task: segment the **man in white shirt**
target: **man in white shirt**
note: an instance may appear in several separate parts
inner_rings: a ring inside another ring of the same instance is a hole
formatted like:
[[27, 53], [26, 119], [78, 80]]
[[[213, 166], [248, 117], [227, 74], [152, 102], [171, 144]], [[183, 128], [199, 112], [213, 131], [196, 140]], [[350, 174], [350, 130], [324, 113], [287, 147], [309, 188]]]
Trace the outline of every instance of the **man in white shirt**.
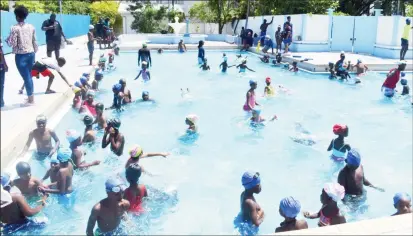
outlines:
[[[63, 57], [59, 57], [57, 60], [57, 65], [56, 62], [51, 58], [44, 58], [38, 61], [36, 61], [32, 68], [31, 73], [32, 77], [37, 77], [35, 78], [39, 79], [39, 74], [40, 74], [44, 77], [49, 77], [47, 88], [45, 94], [55, 93], [55, 91], [51, 90], [51, 86], [55, 77], [55, 76], [50, 69], [51, 69], [57, 72], [61, 77], [68, 85], [70, 87], [72, 86], [61, 72], [60, 69], [65, 65], [66, 61]], [[23, 85], [20, 91], [19, 89], [19, 94], [23, 93], [24, 86]]]

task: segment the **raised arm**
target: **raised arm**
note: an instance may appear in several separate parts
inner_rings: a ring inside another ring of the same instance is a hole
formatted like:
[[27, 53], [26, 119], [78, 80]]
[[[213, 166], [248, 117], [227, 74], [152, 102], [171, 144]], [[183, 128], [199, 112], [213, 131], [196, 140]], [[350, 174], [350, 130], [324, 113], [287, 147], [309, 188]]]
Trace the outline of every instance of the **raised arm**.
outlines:
[[105, 129], [104, 134], [102, 140], [102, 148], [106, 148], [110, 143], [110, 139], [109, 141], [107, 137], [108, 135], [109, 134], [107, 130], [108, 129]]
[[51, 136], [55, 142], [55, 145], [51, 151], [49, 155], [50, 156], [51, 156], [56, 152], [60, 145], [60, 141], [56, 134], [53, 130], [50, 131], [51, 135]]
[[32, 142], [34, 137], [33, 132], [32, 130], [29, 134], [28, 140], [27, 141], [20, 155], [19, 155], [20, 157], [24, 155], [24, 152], [25, 154], [28, 150]]
[[93, 208], [89, 217], [86, 231], [86, 235], [89, 236], [94, 236], [94, 232], [93, 231], [100, 211], [100, 202], [93, 207]]

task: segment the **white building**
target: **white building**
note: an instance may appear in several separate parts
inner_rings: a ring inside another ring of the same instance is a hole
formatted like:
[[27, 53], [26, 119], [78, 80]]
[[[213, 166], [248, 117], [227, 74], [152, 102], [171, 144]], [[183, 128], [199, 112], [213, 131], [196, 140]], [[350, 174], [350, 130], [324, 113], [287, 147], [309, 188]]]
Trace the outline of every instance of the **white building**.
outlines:
[[[174, 10], [183, 12], [186, 16], [189, 16], [189, 9], [196, 3], [202, 1], [195, 1], [173, 0], [151, 0], [151, 3], [156, 7], [162, 6], [166, 6], [170, 9], [174, 9]], [[129, 5], [134, 5], [133, 3], [126, 1], [120, 1], [118, 11], [122, 17], [123, 19], [123, 33], [126, 34], [133, 34], [137, 33], [135, 31], [131, 29], [131, 25], [134, 19], [131, 13], [127, 10], [129, 7]]]

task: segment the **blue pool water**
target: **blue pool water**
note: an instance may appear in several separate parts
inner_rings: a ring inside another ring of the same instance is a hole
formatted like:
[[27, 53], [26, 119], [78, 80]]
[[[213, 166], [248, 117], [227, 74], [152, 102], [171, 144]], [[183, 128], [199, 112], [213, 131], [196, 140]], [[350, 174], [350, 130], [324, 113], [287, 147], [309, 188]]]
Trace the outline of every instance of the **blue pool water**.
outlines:
[[[96, 98], [107, 106], [111, 104], [112, 97], [111, 86], [121, 78], [126, 78], [134, 99], [139, 98], [143, 90], [148, 90], [157, 103], [153, 105], [132, 104], [123, 113], [107, 112], [106, 117], [120, 117], [122, 124], [120, 130], [126, 138], [124, 155], [116, 158], [109, 149], [101, 150], [99, 141], [96, 148], [86, 149], [85, 161], [102, 160], [101, 165], [82, 172], [76, 172], [73, 184], [77, 192], [75, 208], [70, 209], [62, 208], [52, 196], [41, 216], [48, 218], [48, 226], [35, 233], [48, 234], [84, 234], [90, 212], [94, 204], [105, 197], [104, 182], [110, 176], [123, 172], [128, 150], [133, 144], [139, 144], [148, 152], [168, 151], [172, 153], [168, 158], [157, 157], [139, 162], [155, 176], [144, 175], [140, 182], [149, 186], [148, 212], [139, 218], [133, 218], [125, 224], [130, 234], [239, 234], [232, 223], [239, 211], [239, 198], [242, 191], [241, 176], [245, 170], [259, 171], [262, 178], [262, 192], [255, 197], [265, 212], [265, 220], [260, 229], [259, 234], [272, 233], [282, 220], [278, 212], [279, 199], [290, 195], [301, 201], [302, 210], [315, 211], [320, 210], [319, 194], [324, 183], [336, 180], [340, 166], [332, 163], [326, 150], [333, 137], [332, 127], [336, 122], [349, 125], [350, 132], [347, 141], [352, 147], [360, 150], [366, 176], [372, 183], [386, 189], [384, 193], [367, 188], [367, 202], [356, 211], [341, 206], [348, 221], [352, 221], [387, 216], [393, 213], [392, 198], [395, 192], [404, 191], [412, 194], [412, 110], [409, 99], [385, 100], [379, 92], [384, 75], [372, 73], [363, 78], [363, 85], [355, 87], [329, 80], [323, 75], [312, 75], [302, 72], [295, 74], [263, 64], [252, 54], [248, 54], [248, 66], [258, 72], [239, 76], [235, 68], [230, 68], [228, 74], [220, 74], [218, 66], [222, 60], [222, 51], [206, 51], [211, 71], [201, 72], [197, 65], [196, 51], [183, 54], [167, 52], [161, 55], [153, 53], [152, 81], [146, 84], [132, 79], [138, 74], [137, 53], [123, 53], [114, 60], [118, 70], [106, 75], [100, 87], [102, 91]], [[260, 98], [258, 102], [263, 105], [262, 116], [267, 117], [276, 114], [280, 119], [259, 130], [253, 130], [244, 122], [247, 118], [242, 108], [251, 78], [258, 80], [258, 98], [263, 94], [266, 76], [272, 77], [273, 85], [282, 84], [293, 92], [289, 95], [280, 93], [270, 99]], [[70, 110], [55, 129], [63, 144], [67, 144], [64, 130], [75, 129], [82, 132], [84, 127], [79, 114]], [[199, 116], [199, 139], [190, 141], [182, 141], [181, 137], [186, 129], [185, 116], [193, 112]], [[317, 143], [310, 147], [293, 142], [296, 121], [317, 137]], [[46, 165], [32, 161], [34, 175], [40, 178], [44, 175]], [[192, 100], [181, 99], [180, 88], [190, 88]], [[235, 59], [235, 52], [227, 51], [230, 66]], [[308, 220], [309, 227], [317, 227], [317, 220]]]

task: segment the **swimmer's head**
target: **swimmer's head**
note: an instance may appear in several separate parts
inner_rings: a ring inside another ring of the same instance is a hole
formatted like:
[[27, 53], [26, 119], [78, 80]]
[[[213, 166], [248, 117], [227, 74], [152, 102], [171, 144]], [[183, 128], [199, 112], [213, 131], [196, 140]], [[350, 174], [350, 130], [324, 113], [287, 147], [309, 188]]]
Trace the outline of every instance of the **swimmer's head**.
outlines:
[[340, 54], [340, 57], [343, 61], [345, 58], [345, 54], [343, 50]]
[[246, 64], [247, 62], [247, 60], [248, 59], [244, 58], [241, 60], [242, 64]]
[[268, 76], [265, 80], [265, 81], [268, 86], [271, 82], [271, 78], [269, 77]]
[[401, 79], [400, 81], [403, 86], [407, 85], [407, 80], [405, 79]]
[[82, 74], [82, 77], [89, 78], [90, 78], [90, 73], [85, 72], [85, 73]]
[[297, 66], [297, 62], [295, 60], [292, 64], [293, 66]]
[[92, 31], [93, 31], [94, 27], [93, 25], [89, 25], [89, 30]]
[[147, 62], [146, 61], [142, 61], [142, 68], [147, 68]]
[[119, 84], [123, 85], [121, 86], [126, 86], [126, 80], [123, 78], [119, 80]]
[[83, 75], [80, 79], [81, 86], [82, 85], [86, 85], [89, 79], [88, 77], [83, 77]]
[[330, 69], [334, 68], [334, 62], [329, 62], [329, 64], [328, 64]]
[[207, 61], [207, 58], [205, 56], [204, 58], [204, 63], [208, 62]]
[[121, 120], [117, 118], [115, 118], [111, 120], [111, 124], [112, 128], [116, 129], [114, 130], [119, 130], [119, 129], [121, 125]]
[[18, 175], [20, 178], [21, 179], [27, 180], [30, 179], [31, 175], [31, 168], [29, 164], [29, 163], [21, 161], [22, 162], [18, 162], [16, 166], [16, 171]]
[[326, 184], [325, 184], [321, 194], [320, 196], [320, 200], [322, 204], [327, 204], [331, 201], [338, 202], [342, 200], [344, 198], [345, 194], [345, 190], [343, 186], [337, 183], [328, 183]]
[[411, 21], [408, 17], [406, 20], [406, 24], [409, 25], [410, 25]]
[[59, 162], [63, 164], [67, 163], [71, 159], [72, 153], [71, 149], [66, 147], [60, 147], [57, 153], [57, 158]]
[[204, 41], [202, 40], [200, 40], [199, 43], [198, 48], [202, 47], [204, 45]]
[[149, 100], [149, 92], [147, 91], [143, 91], [142, 94], [142, 99], [145, 101]]
[[195, 125], [197, 122], [199, 118], [197, 115], [193, 114], [190, 114], [186, 116], [185, 123], [188, 125]]
[[143, 48], [147, 48], [147, 44], [145, 43], [143, 43], [142, 46]]
[[257, 81], [251, 80], [249, 82], [250, 87], [254, 89], [257, 88]]
[[278, 25], [277, 29], [280, 30], [281, 30], [281, 25]]
[[243, 186], [246, 189], [244, 190], [249, 190], [253, 192], [254, 193], [261, 193], [260, 176], [259, 172], [245, 172], [242, 177], [241, 181]]
[[87, 94], [87, 98], [89, 101], [93, 101], [93, 100], [95, 96], [95, 92], [92, 90], [88, 90]]
[[104, 110], [104, 105], [101, 103], [97, 103], [95, 106], [95, 108], [97, 112], [101, 112], [101, 114]]
[[342, 136], [347, 137], [348, 135], [349, 130], [347, 125], [341, 124], [335, 124], [333, 127], [333, 132], [335, 135], [339, 135]]
[[279, 206], [279, 214], [285, 218], [289, 218], [294, 219], [299, 214], [301, 209], [301, 205], [300, 202], [292, 197], [286, 197], [281, 200]]
[[11, 179], [10, 174], [6, 173], [1, 173], [1, 184], [3, 188], [3, 189], [8, 190], [10, 190], [11, 186]]
[[57, 60], [58, 65], [59, 67], [63, 67], [66, 63], [66, 62], [65, 58], [61, 57], [60, 56]]
[[122, 201], [124, 192], [126, 188], [125, 184], [123, 182], [120, 178], [116, 177], [110, 177], [105, 183], [105, 188], [109, 199], [120, 202]]
[[47, 117], [46, 116], [41, 114], [42, 115], [38, 115], [36, 118], [36, 124], [38, 128], [43, 129], [46, 127], [47, 119]]
[[57, 156], [52, 156], [50, 160], [50, 166], [52, 170], [57, 171], [59, 168], [59, 159], [58, 161]]
[[131, 158], [137, 159], [143, 154], [143, 150], [141, 146], [139, 145], [135, 145], [129, 150], [129, 154]]
[[95, 80], [101, 81], [99, 80], [103, 79], [103, 75], [102, 70], [98, 69], [95, 71]]
[[88, 126], [92, 125], [94, 121], [93, 117], [89, 115], [85, 115], [83, 119], [84, 124], [87, 126]]
[[269, 40], [267, 39], [270, 39], [270, 35], [266, 35], [265, 38], [265, 39]]
[[115, 94], [119, 93], [121, 91], [122, 87], [122, 85], [118, 83], [118, 84], [113, 85], [112, 90]]
[[223, 57], [226, 57], [226, 53], [223, 53]]
[[76, 130], [70, 129], [72, 130], [67, 130], [66, 133], [66, 137], [70, 145], [74, 145], [76, 146], [81, 145], [81, 137], [80, 132], [79, 134]]
[[399, 214], [402, 214], [411, 213], [411, 198], [409, 194], [405, 193], [397, 193], [393, 198], [393, 204]]
[[223, 59], [225, 62], [228, 60], [227, 56], [224, 56]]
[[125, 175], [128, 182], [131, 183], [138, 183], [139, 179], [140, 178], [142, 173], [142, 168], [137, 164], [139, 163], [133, 163], [127, 167]]
[[400, 71], [404, 71], [406, 67], [407, 64], [406, 61], [399, 61], [398, 64], [398, 70]]
[[357, 63], [362, 63], [362, 59], [357, 59]]
[[80, 88], [76, 86], [75, 85], [72, 89], [73, 93], [77, 96], [81, 95], [81, 88]]
[[356, 149], [355, 150], [354, 148], [349, 151], [348, 151], [346, 160], [344, 161], [346, 162], [348, 167], [352, 169], [356, 169], [360, 166], [361, 162], [361, 157], [359, 153]]

